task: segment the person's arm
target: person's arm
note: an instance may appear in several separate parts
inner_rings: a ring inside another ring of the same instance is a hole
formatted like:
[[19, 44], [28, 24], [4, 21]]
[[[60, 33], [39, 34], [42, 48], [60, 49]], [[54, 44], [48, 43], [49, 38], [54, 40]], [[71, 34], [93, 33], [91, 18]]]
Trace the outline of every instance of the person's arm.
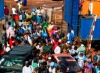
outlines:
[[23, 66], [22, 73], [25, 73], [25, 70]]
[[49, 73], [53, 73], [51, 71], [51, 68], [49, 68]]

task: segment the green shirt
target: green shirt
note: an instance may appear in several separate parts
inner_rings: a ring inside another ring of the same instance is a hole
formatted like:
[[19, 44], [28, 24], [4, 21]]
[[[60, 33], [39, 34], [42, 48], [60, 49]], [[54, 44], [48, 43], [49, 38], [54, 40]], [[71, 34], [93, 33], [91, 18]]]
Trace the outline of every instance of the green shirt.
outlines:
[[49, 21], [44, 21], [42, 24], [42, 29], [43, 29], [47, 28], [49, 23], [47, 22]]

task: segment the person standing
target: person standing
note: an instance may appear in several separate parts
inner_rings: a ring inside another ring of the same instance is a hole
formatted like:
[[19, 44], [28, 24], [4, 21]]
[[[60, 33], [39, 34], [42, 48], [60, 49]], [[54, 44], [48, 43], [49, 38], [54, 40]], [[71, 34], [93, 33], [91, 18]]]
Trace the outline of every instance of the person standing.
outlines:
[[85, 0], [80, 0], [79, 3], [79, 14], [81, 14], [82, 8], [84, 1]]
[[49, 73], [56, 73], [56, 69], [54, 67], [54, 62], [52, 62], [51, 64], [50, 62]]
[[37, 21], [39, 25], [42, 21], [42, 17], [41, 8], [37, 8], [36, 15], [37, 13]]
[[12, 11], [13, 17], [15, 15], [17, 10], [16, 10], [15, 6], [13, 8], [12, 6]]
[[89, 58], [88, 60], [87, 58], [87, 63], [85, 64], [86, 68], [84, 72], [85, 73], [93, 73], [92, 70], [94, 68], [93, 64], [91, 60], [91, 58]]
[[22, 70], [22, 73], [32, 73], [32, 69], [30, 65], [29, 67], [29, 62], [27, 61], [26, 60], [25, 65]]
[[5, 6], [4, 11], [5, 16], [5, 20], [8, 21], [9, 10], [7, 6]]

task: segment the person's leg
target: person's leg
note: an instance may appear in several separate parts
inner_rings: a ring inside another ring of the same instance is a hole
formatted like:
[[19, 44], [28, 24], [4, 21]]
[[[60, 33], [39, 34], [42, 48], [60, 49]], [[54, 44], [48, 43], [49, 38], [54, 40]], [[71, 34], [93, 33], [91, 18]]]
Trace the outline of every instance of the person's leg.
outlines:
[[5, 15], [5, 20], [8, 21], [8, 15]]

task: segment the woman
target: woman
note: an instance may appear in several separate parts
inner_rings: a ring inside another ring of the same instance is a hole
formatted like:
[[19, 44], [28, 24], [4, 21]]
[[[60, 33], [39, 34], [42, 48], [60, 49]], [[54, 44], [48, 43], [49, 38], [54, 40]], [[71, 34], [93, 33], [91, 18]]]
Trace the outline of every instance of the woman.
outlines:
[[88, 59], [86, 63], [85, 64], [86, 68], [84, 72], [85, 73], [92, 73], [92, 68], [94, 67], [92, 61], [91, 63], [91, 59]]

